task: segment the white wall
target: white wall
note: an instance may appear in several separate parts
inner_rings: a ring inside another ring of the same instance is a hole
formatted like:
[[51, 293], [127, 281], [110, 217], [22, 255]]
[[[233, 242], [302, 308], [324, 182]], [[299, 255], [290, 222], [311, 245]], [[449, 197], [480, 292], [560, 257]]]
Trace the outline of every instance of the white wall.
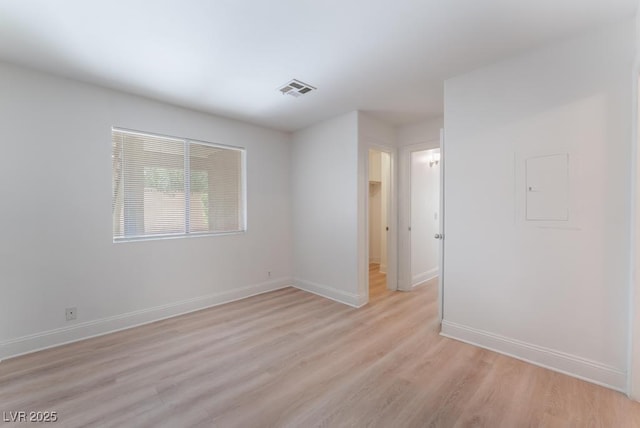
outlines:
[[418, 144], [429, 143], [433, 144], [431, 148], [436, 148], [439, 146], [440, 136], [440, 131], [444, 124], [444, 117], [441, 116], [416, 123], [400, 126], [397, 129], [397, 145], [401, 147]]
[[412, 286], [416, 286], [437, 276], [439, 272], [439, 241], [434, 239], [434, 235], [439, 232], [439, 222], [440, 164], [429, 165], [430, 157], [440, 153], [439, 149], [411, 152], [411, 270]]
[[[507, 353], [621, 390], [626, 388], [629, 280], [631, 117], [632, 93], [631, 74], [634, 51], [634, 25], [629, 21], [490, 66], [445, 82], [446, 175], [445, 180], [445, 291], [443, 333]], [[524, 159], [530, 155], [569, 152], [570, 219], [564, 223], [538, 225], [523, 221], [524, 187], [522, 179]]]
[[[0, 269], [0, 358], [163, 317], [291, 284], [290, 142], [287, 134], [187, 110], [133, 96], [0, 64], [0, 139], [3, 153], [0, 157], [0, 168], [4, 177], [2, 189]], [[121, 243], [112, 243], [111, 195], [111, 126], [122, 127], [246, 147], [248, 168], [248, 232], [238, 235]], [[77, 321], [65, 322], [65, 307], [77, 307]]]
[[367, 142], [367, 145], [374, 148], [385, 148], [387, 149], [396, 147], [397, 143], [397, 128], [385, 122], [373, 117], [366, 113], [358, 110], [358, 136], [363, 142]]
[[382, 178], [382, 168], [381, 164], [382, 160], [382, 153], [376, 150], [369, 150], [369, 182], [381, 182]]
[[294, 278], [297, 287], [355, 306], [363, 304], [358, 292], [358, 168], [358, 112], [351, 112], [294, 133], [292, 148], [292, 183]]

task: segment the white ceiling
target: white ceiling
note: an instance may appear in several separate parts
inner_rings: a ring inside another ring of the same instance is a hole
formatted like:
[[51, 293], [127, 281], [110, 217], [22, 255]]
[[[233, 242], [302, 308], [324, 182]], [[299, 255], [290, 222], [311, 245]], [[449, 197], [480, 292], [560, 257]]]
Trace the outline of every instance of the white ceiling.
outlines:
[[[403, 124], [441, 115], [443, 107], [443, 79], [550, 41], [633, 16], [637, 0], [266, 0], [0, 0], [0, 59], [212, 113], [284, 130], [295, 130], [324, 119], [359, 108], [393, 124]], [[301, 99], [281, 95], [277, 88], [294, 77], [319, 88]]]

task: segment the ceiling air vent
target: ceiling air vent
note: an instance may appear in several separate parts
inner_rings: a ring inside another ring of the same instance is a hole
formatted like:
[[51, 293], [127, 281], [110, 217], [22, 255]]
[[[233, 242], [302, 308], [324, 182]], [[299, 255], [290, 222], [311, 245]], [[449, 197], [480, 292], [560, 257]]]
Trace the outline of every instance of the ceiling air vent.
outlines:
[[291, 80], [291, 81], [279, 88], [279, 90], [283, 95], [286, 94], [290, 95], [294, 97], [299, 97], [317, 89], [317, 88], [307, 84], [295, 79]]

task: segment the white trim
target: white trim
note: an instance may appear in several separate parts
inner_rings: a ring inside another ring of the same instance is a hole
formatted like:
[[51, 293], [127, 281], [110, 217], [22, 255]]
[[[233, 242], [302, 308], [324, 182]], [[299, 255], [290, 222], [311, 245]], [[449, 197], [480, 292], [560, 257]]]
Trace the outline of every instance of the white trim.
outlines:
[[631, 164], [631, 217], [630, 234], [632, 238], [630, 244], [630, 267], [629, 308], [628, 351], [627, 360], [628, 370], [627, 389], [626, 394], [633, 400], [640, 401], [640, 185], [640, 141], [639, 120], [640, 110], [639, 106], [640, 100], [640, 57], [638, 53], [640, 49], [640, 12], [636, 17], [636, 56], [632, 76], [632, 103], [631, 107], [632, 119], [632, 142], [631, 147], [632, 151]]
[[261, 283], [175, 302], [159, 306], [77, 324], [70, 326], [42, 332], [0, 342], [0, 360], [14, 357], [66, 344], [131, 328], [223, 304], [288, 287], [292, 284], [292, 278], [281, 278]]
[[387, 289], [398, 290], [397, 279], [398, 260], [397, 245], [398, 234], [397, 229], [397, 206], [398, 202], [397, 185], [397, 171], [398, 167], [397, 148], [388, 142], [382, 141], [358, 131], [358, 223], [358, 275], [359, 307], [368, 302], [369, 288], [369, 266], [366, 262], [369, 258], [369, 158], [370, 150], [374, 150], [388, 154], [390, 159], [389, 184], [388, 202], [389, 206], [389, 216], [387, 220], [388, 231], [387, 236], [387, 265], [380, 265], [380, 272], [385, 273]]
[[296, 278], [294, 278], [293, 283], [294, 287], [343, 304], [357, 308], [364, 306], [368, 301], [367, 296], [359, 296], [358, 294], [346, 292], [333, 287], [312, 282]]
[[441, 236], [439, 243], [438, 260], [439, 273], [438, 282], [438, 320], [442, 322], [444, 315], [444, 306], [445, 298], [444, 294], [445, 270], [445, 237], [446, 233], [445, 228], [446, 224], [445, 195], [445, 178], [446, 169], [445, 132], [444, 127], [440, 129], [440, 160], [439, 203], [439, 232]]
[[188, 238], [192, 238], [216, 236], [223, 236], [243, 234], [247, 233], [246, 228], [242, 230], [223, 232], [195, 232], [185, 233], [169, 234], [147, 235], [133, 236], [113, 238], [113, 243], [116, 244], [131, 242], [149, 241], [166, 240]]
[[412, 288], [425, 282], [433, 279], [439, 276], [439, 265], [429, 270], [413, 276], [412, 279]]
[[443, 320], [441, 335], [522, 360], [526, 362], [590, 382], [622, 392], [626, 391], [627, 373], [614, 367], [573, 355], [509, 338], [452, 322]]
[[132, 135], [136, 135], [146, 137], [156, 137], [178, 141], [192, 142], [197, 144], [206, 145], [217, 148], [237, 150], [240, 151], [244, 151], [247, 149], [243, 146], [239, 146], [216, 143], [209, 142], [192, 138], [180, 137], [164, 134], [153, 132], [149, 132], [130, 129], [116, 126], [111, 127], [112, 132], [114, 131], [128, 134]]

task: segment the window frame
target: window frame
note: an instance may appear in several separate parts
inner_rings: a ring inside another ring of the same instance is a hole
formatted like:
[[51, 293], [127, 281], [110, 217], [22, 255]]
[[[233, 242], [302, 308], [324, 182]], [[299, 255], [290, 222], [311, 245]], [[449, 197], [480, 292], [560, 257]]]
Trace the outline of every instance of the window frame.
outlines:
[[[185, 231], [180, 233], [173, 233], [146, 235], [126, 236], [118, 237], [114, 236], [113, 221], [114, 214], [112, 209], [112, 235], [113, 243], [117, 243], [160, 240], [232, 235], [243, 234], [247, 232], [247, 217], [248, 213], [247, 206], [247, 151], [245, 147], [209, 142], [192, 138], [178, 137], [170, 135], [152, 132], [141, 131], [127, 128], [111, 126], [111, 139], [113, 139], [113, 132], [119, 132], [134, 135], [162, 138], [181, 141], [184, 145], [185, 195]], [[190, 201], [191, 173], [190, 162], [191, 144], [193, 144], [235, 151], [240, 152], [240, 202], [241, 206], [239, 211], [241, 215], [240, 226], [240, 230], [226, 231], [201, 231], [189, 232], [191, 217], [190, 219], [191, 212]], [[113, 174], [111, 178], [113, 194]], [[124, 181], [124, 176], [120, 178]]]

